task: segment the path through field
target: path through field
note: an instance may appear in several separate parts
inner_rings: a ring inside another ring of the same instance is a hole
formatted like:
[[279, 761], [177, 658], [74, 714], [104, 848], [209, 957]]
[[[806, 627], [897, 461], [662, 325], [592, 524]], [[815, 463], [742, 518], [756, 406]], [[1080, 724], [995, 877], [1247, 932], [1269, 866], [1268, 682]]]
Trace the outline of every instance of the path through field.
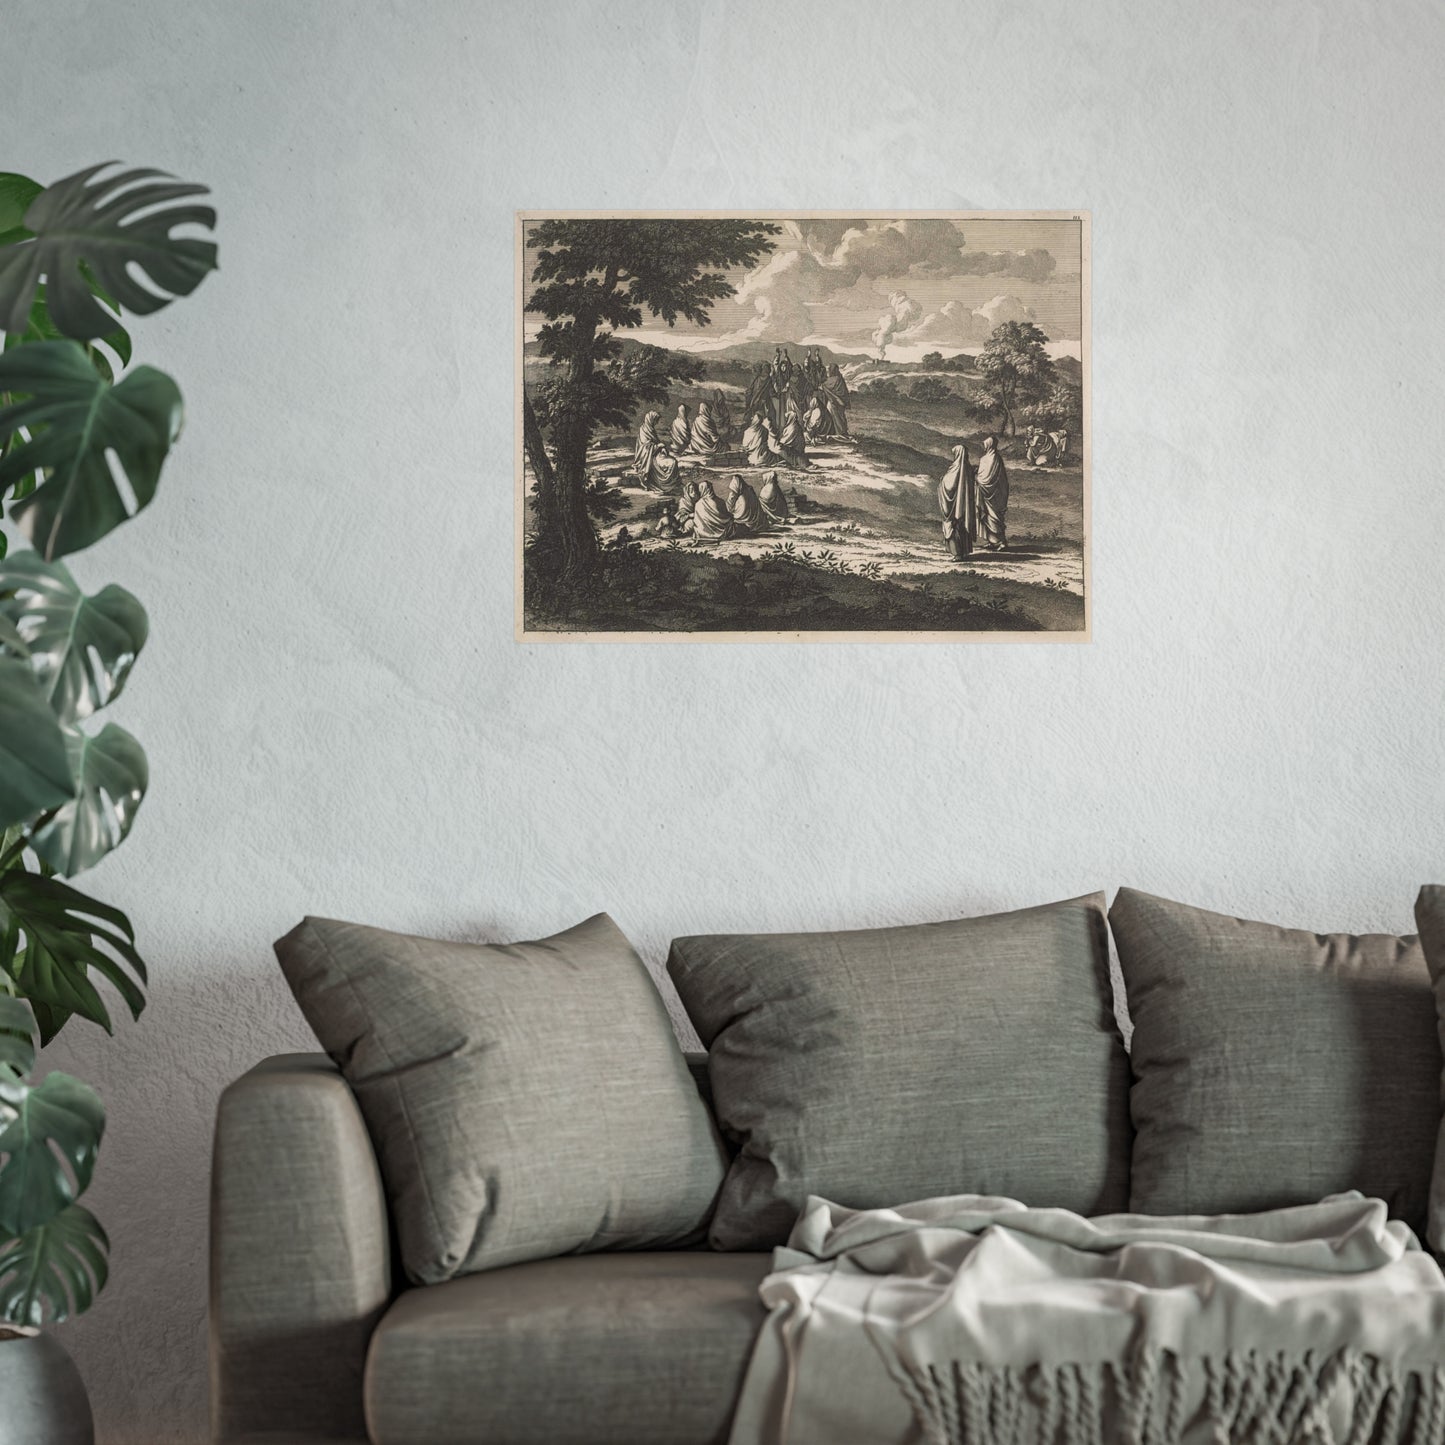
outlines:
[[[797, 559], [834, 570], [895, 577], [963, 573], [1061, 589], [1082, 596], [1084, 579], [1078, 520], [1082, 514], [1081, 475], [1078, 467], [1036, 468], [1013, 457], [1006, 459], [1012, 488], [1008, 520], [1010, 547], [1005, 553], [976, 552], [967, 562], [955, 562], [945, 552], [936, 502], [937, 476], [915, 468], [928, 460], [907, 447], [864, 435], [855, 444], [819, 443], [807, 449], [812, 471], [778, 472], [785, 491], [806, 497], [797, 522], [761, 536], [710, 545], [685, 543], [722, 557], [741, 553], [761, 557], [787, 547]], [[624, 525], [633, 537], [652, 530], [658, 497], [637, 485], [631, 474], [632, 447], [613, 437], [592, 452], [592, 470], [618, 488], [629, 505], [602, 534], [610, 541]], [[722, 499], [735, 472], [759, 488], [766, 470], [739, 466], [736, 459], [706, 464], [683, 455], [682, 469], [708, 475]], [[643, 549], [674, 546], [672, 541], [644, 535]]]

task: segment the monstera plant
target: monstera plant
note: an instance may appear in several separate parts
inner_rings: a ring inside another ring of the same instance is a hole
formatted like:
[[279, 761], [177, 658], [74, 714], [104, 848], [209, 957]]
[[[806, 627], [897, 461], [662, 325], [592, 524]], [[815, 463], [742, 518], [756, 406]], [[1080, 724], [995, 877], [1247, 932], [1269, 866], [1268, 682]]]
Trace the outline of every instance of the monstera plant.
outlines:
[[0, 172], [0, 501], [7, 525], [0, 529], [0, 1330], [19, 1334], [85, 1309], [106, 1280], [108, 1243], [99, 1223], [77, 1200], [89, 1183], [104, 1126], [102, 1103], [91, 1088], [57, 1070], [36, 1078], [36, 1050], [77, 1017], [111, 1030], [110, 994], [138, 1017], [147, 973], [126, 914], [65, 882], [97, 863], [128, 836], [148, 787], [148, 765], [141, 744], [119, 724], [99, 717], [121, 695], [148, 635], [147, 614], [134, 595], [114, 583], [87, 595], [61, 560], [100, 541], [150, 503], [181, 424], [183, 399], [173, 379], [149, 365], [133, 365], [127, 318], [151, 314], [195, 289], [216, 264], [216, 245], [198, 236], [214, 227], [214, 211], [194, 200], [206, 191], [153, 170], [119, 170], [107, 163], [44, 187], [22, 176]]

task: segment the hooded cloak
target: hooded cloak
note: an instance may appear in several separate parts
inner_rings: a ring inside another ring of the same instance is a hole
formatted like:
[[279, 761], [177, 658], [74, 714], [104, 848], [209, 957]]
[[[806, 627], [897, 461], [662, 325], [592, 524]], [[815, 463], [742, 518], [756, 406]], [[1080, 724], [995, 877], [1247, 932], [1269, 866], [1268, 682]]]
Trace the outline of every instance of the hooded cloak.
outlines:
[[778, 445], [791, 464], [800, 465], [805, 461], [805, 444], [804, 424], [800, 408], [794, 399], [788, 398], [781, 434], [778, 439]]
[[772, 395], [772, 375], [770, 367], [765, 361], [758, 365], [746, 393], [743, 410], [745, 416], [750, 417], [756, 413], [765, 414], [770, 407]]
[[713, 456], [719, 449], [721, 444], [718, 430], [715, 424], [710, 403], [702, 401], [692, 424], [690, 439], [690, 451], [702, 456]]
[[751, 485], [738, 475], [732, 479], [728, 500], [728, 504], [734, 524], [735, 532], [745, 534], [757, 534], [768, 530], [768, 519], [757, 492]]
[[786, 495], [780, 486], [777, 471], [771, 471], [763, 478], [763, 484], [758, 494], [758, 499], [763, 511], [772, 522], [782, 524], [791, 520], [791, 508]]
[[676, 515], [679, 528], [685, 532], [691, 529], [694, 510], [699, 491], [699, 485], [695, 479], [689, 478], [683, 483], [682, 492], [676, 506]]
[[710, 480], [704, 480], [699, 485], [698, 495], [693, 508], [693, 534], [698, 541], [717, 542], [729, 539], [734, 533], [730, 514], [716, 495]]
[[962, 444], [953, 447], [953, 461], [939, 484], [937, 493], [944, 540], [952, 556], [958, 558], [970, 554], [977, 539], [977, 500], [974, 471], [969, 462], [966, 449]]
[[1009, 498], [1009, 477], [1002, 457], [996, 448], [983, 450], [976, 472], [976, 484], [978, 503], [978, 529], [991, 547], [1003, 547], [1006, 543], [1005, 521]]
[[847, 409], [850, 399], [849, 388], [836, 363], [830, 366], [827, 377], [820, 390], [828, 410], [834, 435], [849, 436]]
[[634, 457], [634, 471], [641, 484], [649, 490], [666, 494], [675, 494], [679, 488], [678, 477], [679, 465], [676, 459], [665, 452], [663, 442], [657, 431], [660, 415], [656, 410], [647, 412], [638, 434]]
[[714, 391], [711, 403], [711, 412], [713, 421], [720, 443], [726, 443], [730, 438], [732, 430], [731, 413], [721, 388]]
[[685, 405], [680, 405], [671, 426], [671, 438], [673, 446], [679, 452], [687, 450], [690, 444], [691, 429]]
[[769, 442], [764, 423], [757, 418], [754, 412], [742, 438], [742, 446], [750, 466], [758, 467], [767, 465], [770, 459]]

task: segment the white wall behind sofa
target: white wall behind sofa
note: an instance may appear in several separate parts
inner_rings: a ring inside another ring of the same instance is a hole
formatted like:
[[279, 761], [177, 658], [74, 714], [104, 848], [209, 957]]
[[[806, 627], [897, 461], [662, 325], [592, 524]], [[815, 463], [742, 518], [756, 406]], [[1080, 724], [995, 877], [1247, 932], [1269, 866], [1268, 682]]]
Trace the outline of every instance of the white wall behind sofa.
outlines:
[[[264, 1054], [310, 1043], [268, 948], [304, 911], [457, 937], [534, 937], [606, 907], [659, 968], [673, 932], [882, 924], [1009, 908], [1127, 883], [1224, 910], [1320, 928], [1408, 930], [1416, 885], [1442, 875], [1442, 590], [1445, 193], [1434, 183], [1443, 13], [1431, 3], [795, 3], [547, 3], [50, 0], [6, 9], [6, 166], [47, 180], [114, 155], [212, 184], [221, 216], [222, 269], [194, 298], [136, 326], [139, 355], [174, 372], [188, 397], [188, 428], [151, 510], [76, 564], [88, 585], [120, 579], [151, 607], [154, 636], [117, 714], [149, 747], [154, 783], [131, 842], [85, 882], [132, 913], [154, 969], [151, 1009], [113, 1041], [75, 1024], [51, 1056], [102, 1086], [112, 1117], [93, 1200], [114, 1238], [114, 1281], [92, 1314], [63, 1332], [90, 1382], [106, 1445], [199, 1441], [205, 1433], [205, 1218], [210, 1118], [221, 1086]], [[1091, 208], [1094, 218], [1094, 625], [1090, 646], [517, 646], [512, 640], [512, 210], [540, 207]]]

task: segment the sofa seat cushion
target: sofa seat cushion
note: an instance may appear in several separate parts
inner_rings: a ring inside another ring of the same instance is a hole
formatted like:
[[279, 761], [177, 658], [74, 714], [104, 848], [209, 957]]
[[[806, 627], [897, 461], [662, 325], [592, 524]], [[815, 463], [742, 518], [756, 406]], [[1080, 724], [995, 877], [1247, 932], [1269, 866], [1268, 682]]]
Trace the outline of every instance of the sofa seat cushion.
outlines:
[[757, 1288], [771, 1268], [772, 1254], [662, 1251], [582, 1255], [530, 1262], [405, 1292], [393, 1304], [374, 1333], [365, 1376], [366, 1417], [375, 1445], [723, 1445], [756, 1335], [765, 1319]]

